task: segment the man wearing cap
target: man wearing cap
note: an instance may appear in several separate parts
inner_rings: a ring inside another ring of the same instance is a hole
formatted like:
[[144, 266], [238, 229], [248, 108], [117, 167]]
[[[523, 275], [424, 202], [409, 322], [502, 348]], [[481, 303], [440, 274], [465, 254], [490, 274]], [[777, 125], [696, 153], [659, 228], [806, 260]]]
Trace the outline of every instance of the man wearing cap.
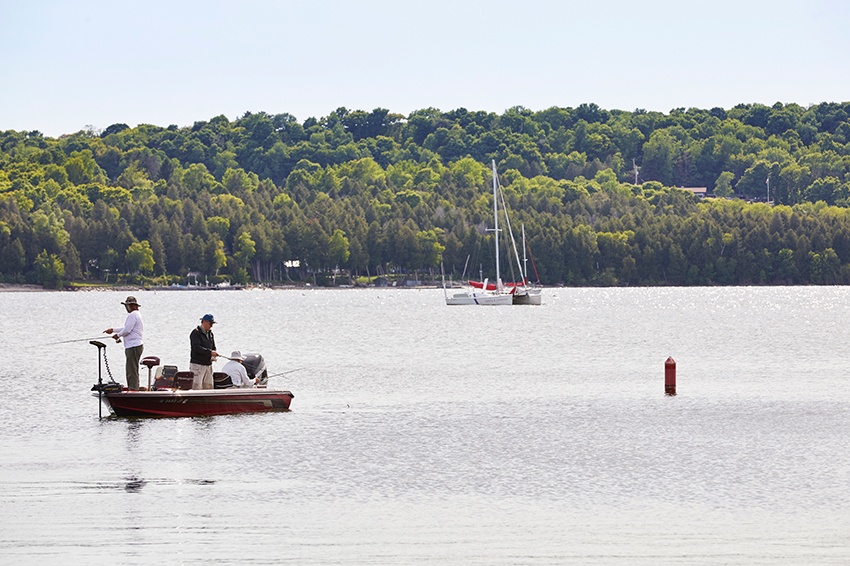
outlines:
[[126, 300], [122, 303], [128, 313], [123, 326], [107, 328], [104, 333], [113, 335], [112, 338], [119, 342], [123, 337], [126, 361], [126, 377], [128, 390], [139, 390], [139, 373], [140, 361], [143, 350], [143, 324], [139, 310], [140, 306], [135, 297], [129, 295]]
[[234, 387], [253, 387], [254, 383], [249, 377], [246, 369], [243, 364], [244, 358], [239, 350], [232, 352], [228, 362], [223, 366], [222, 371], [228, 375]]
[[205, 314], [201, 319], [200, 325], [193, 330], [190, 335], [191, 352], [190, 357], [190, 371], [194, 373], [193, 389], [214, 389], [212, 362], [218, 357], [212, 327], [216, 323], [212, 314]]

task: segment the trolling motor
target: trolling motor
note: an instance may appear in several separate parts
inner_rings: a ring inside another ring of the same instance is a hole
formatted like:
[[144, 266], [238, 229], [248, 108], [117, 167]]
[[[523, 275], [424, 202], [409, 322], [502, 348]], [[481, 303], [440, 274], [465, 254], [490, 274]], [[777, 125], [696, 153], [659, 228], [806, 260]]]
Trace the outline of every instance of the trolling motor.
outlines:
[[99, 419], [102, 418], [102, 396], [105, 392], [116, 391], [122, 391], [122, 386], [113, 380], [107, 361], [106, 364], [107, 372], [110, 378], [109, 382], [103, 384], [102, 375], [101, 352], [103, 350], [103, 360], [106, 360], [105, 350], [106, 346], [101, 342], [91, 339], [90, 344], [97, 347], [98, 363], [98, 383], [92, 386], [92, 391], [98, 391], [99, 409]]
[[102, 373], [101, 365], [100, 360], [100, 355], [101, 349], [105, 348], [104, 344], [98, 341], [93, 340], [89, 342], [92, 345], [96, 346], [98, 350], [97, 354], [98, 360], [98, 383], [92, 389], [97, 389], [98, 395], [99, 419], [103, 418], [102, 417], [102, 394], [103, 390]]

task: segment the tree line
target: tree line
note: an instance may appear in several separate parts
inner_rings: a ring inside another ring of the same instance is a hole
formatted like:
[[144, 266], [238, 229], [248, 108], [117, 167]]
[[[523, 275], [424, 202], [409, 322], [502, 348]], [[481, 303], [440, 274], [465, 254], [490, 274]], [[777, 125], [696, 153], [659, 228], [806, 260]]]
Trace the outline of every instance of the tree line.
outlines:
[[[728, 110], [675, 109], [668, 113], [604, 110], [593, 104], [534, 112], [518, 106], [502, 113], [425, 109], [403, 116], [379, 108], [370, 112], [339, 109], [324, 118], [300, 121], [288, 114], [247, 113], [233, 122], [222, 115], [187, 127], [114, 124], [102, 131], [90, 129], [53, 139], [36, 132], [0, 132], [0, 279], [9, 282], [34, 282], [54, 287], [69, 281], [108, 281], [110, 277], [149, 283], [169, 283], [195, 272], [212, 281], [229, 280], [236, 283], [297, 281], [342, 271], [360, 275], [436, 272], [442, 264], [449, 276], [493, 276], [492, 211], [489, 162], [495, 159], [514, 227], [524, 225], [531, 257], [529, 274], [546, 284], [591, 285], [834, 284], [850, 282], [850, 103], [825, 103], [806, 107], [778, 104], [771, 106], [742, 104]], [[697, 186], [724, 198], [700, 200], [680, 188]]]

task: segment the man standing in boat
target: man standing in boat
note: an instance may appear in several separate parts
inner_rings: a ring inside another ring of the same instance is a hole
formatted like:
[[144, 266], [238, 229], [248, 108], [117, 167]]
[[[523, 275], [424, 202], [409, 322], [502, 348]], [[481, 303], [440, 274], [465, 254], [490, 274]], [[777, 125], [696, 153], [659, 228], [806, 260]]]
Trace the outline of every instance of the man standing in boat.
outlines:
[[119, 342], [122, 337], [124, 341], [126, 363], [126, 378], [128, 390], [139, 390], [139, 375], [140, 361], [143, 350], [143, 324], [139, 310], [140, 306], [134, 296], [128, 296], [125, 302], [122, 302], [128, 314], [122, 327], [115, 327], [107, 328], [104, 333], [113, 335], [112, 338]]
[[190, 371], [194, 373], [193, 389], [214, 389], [212, 362], [218, 357], [212, 327], [216, 323], [212, 314], [205, 314], [201, 319], [200, 325], [193, 330], [190, 335], [191, 352], [190, 357]]

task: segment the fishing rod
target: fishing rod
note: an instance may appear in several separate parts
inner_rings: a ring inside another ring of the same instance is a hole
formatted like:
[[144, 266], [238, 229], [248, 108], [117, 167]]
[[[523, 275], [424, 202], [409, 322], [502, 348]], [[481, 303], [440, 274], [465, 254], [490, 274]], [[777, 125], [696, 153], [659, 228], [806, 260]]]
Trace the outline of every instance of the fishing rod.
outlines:
[[[219, 359], [224, 359], [232, 361], [236, 361], [243, 362], [244, 360], [237, 358], [233, 358], [225, 356], [221, 354], [217, 354], [215, 358], [211, 361], [216, 361]], [[208, 352], [212, 352], [213, 350], [209, 348], [202, 348], [203, 350]]]
[[[234, 358], [226, 356], [221, 354], [217, 354], [216, 359], [223, 359], [232, 361], [236, 361], [244, 363], [246, 359], [242, 358]], [[208, 349], [207, 349], [205, 350], [212, 351]]]
[[[86, 338], [69, 340], [49, 343], [44, 345], [47, 346], [58, 345], [63, 344], [95, 340], [104, 339], [103, 335], [91, 338]], [[115, 337], [116, 343], [120, 343], [121, 339]]]
[[276, 377], [302, 370], [307, 368], [298, 368], [296, 369], [289, 370], [287, 371], [281, 372], [267, 376], [269, 378]]

